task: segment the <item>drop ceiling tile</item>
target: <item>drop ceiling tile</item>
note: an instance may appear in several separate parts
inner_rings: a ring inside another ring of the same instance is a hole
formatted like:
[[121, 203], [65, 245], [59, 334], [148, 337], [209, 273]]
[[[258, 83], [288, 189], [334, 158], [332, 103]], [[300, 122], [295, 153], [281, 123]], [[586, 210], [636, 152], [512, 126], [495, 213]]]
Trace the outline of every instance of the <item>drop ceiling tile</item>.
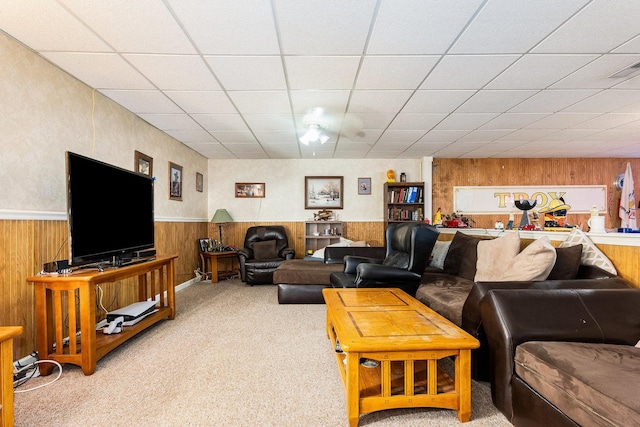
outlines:
[[500, 0], [487, 3], [464, 31], [449, 52], [456, 54], [483, 53], [505, 53], [526, 52], [561, 24], [587, 2], [587, 0], [576, 0], [559, 2], [554, 0], [527, 2], [514, 2], [510, 0]]
[[499, 76], [486, 86], [490, 89], [545, 89], [551, 85], [595, 59], [597, 55], [533, 55], [529, 54], [524, 56], [516, 62]]
[[401, 111], [405, 113], [449, 113], [454, 111], [477, 91], [472, 90], [417, 90]]
[[504, 113], [483, 125], [481, 129], [485, 130], [494, 129], [519, 129], [537, 121], [549, 115], [545, 113]]
[[419, 140], [423, 136], [425, 132], [421, 130], [386, 130], [381, 136], [375, 146], [382, 143], [386, 146], [394, 144], [404, 145], [411, 144]]
[[191, 117], [202, 126], [205, 130], [214, 131], [248, 131], [247, 125], [239, 114], [191, 114]]
[[378, 130], [383, 130], [387, 128], [394, 118], [396, 116], [392, 113], [356, 113], [357, 117], [363, 122], [363, 129]]
[[286, 91], [233, 91], [228, 94], [238, 109], [242, 114], [260, 114], [266, 111], [272, 114], [291, 114], [291, 110], [288, 96]]
[[480, 127], [497, 116], [499, 114], [493, 113], [453, 113], [448, 116], [435, 127], [435, 130], [473, 130]]
[[240, 142], [236, 143], [230, 143], [224, 144], [229, 150], [235, 154], [242, 153], [264, 153], [263, 148], [259, 144], [255, 142], [251, 143], [245, 142]]
[[247, 143], [256, 144], [256, 140], [252, 133], [248, 131], [241, 131], [237, 132], [231, 131], [213, 131], [209, 131], [217, 140], [223, 144], [240, 144]]
[[236, 156], [231, 153], [228, 149], [219, 143], [187, 143], [188, 146], [207, 157], [210, 158], [224, 159], [235, 158]]
[[620, 127], [603, 131], [592, 134], [584, 139], [588, 141], [605, 141], [610, 147], [606, 148], [621, 147], [628, 145], [631, 141], [635, 140], [640, 142], [640, 135], [638, 131], [639, 128], [633, 129], [622, 129]]
[[97, 33], [119, 52], [136, 53], [162, 53], [191, 54], [196, 52], [189, 40], [164, 4], [152, 1], [134, 2], [127, 0], [111, 0], [107, 2], [78, 0], [64, 0], [65, 5], [90, 28]]
[[[494, 78], [518, 59], [520, 55], [447, 55], [437, 65], [421, 86], [420, 89], [481, 89]], [[468, 70], [473, 70], [472, 74]]]
[[368, 32], [375, 9], [376, 0], [362, 0], [355, 2], [347, 2], [336, 0], [320, 2], [301, 2], [297, 0], [277, 0], [273, 2], [283, 53], [289, 55], [296, 55], [363, 54]]
[[629, 105], [637, 103], [640, 98], [640, 91], [630, 90], [623, 90], [609, 89], [598, 93], [589, 98], [584, 100], [564, 109], [563, 112], [608, 113], [617, 110]]
[[209, 63], [214, 73], [223, 87], [227, 90], [286, 90], [286, 83], [281, 58], [277, 56], [205, 56], [205, 60]]
[[192, 143], [211, 143], [216, 142], [214, 138], [208, 132], [201, 130], [188, 131], [168, 130], [166, 133], [180, 141], [187, 144]]
[[290, 89], [351, 89], [353, 85], [360, 61], [360, 57], [356, 56], [290, 56], [285, 57], [286, 71]]
[[586, 121], [598, 116], [598, 113], [558, 113], [542, 118], [542, 119], [527, 126], [528, 129], [549, 129], [553, 130], [569, 128], [578, 123]]
[[420, 142], [430, 143], [433, 142], [443, 142], [450, 143], [460, 139], [470, 132], [467, 130], [439, 130], [435, 129], [430, 131], [420, 139]]
[[446, 114], [426, 114], [404, 113], [399, 113], [388, 128], [388, 131], [395, 130], [418, 130], [422, 131], [422, 134], [432, 128], [446, 117]]
[[564, 129], [553, 133], [543, 138], [547, 141], [562, 141], [584, 140], [588, 138], [592, 134], [597, 133], [593, 130], [573, 129]]
[[427, 75], [438, 61], [439, 57], [435, 56], [366, 56], [363, 61], [361, 68], [356, 84], [356, 89], [417, 89]]
[[370, 150], [372, 146], [370, 143], [362, 142], [358, 142], [345, 140], [341, 138], [339, 142], [336, 146], [336, 152], [359, 152], [364, 154]]
[[158, 55], [128, 54], [123, 56], [129, 61], [143, 74], [161, 90], [221, 90], [220, 86], [211, 73], [203, 59], [196, 55]]
[[593, 1], [532, 50], [537, 53], [607, 53], [638, 35], [638, 18], [640, 14], [640, 2], [624, 0], [612, 0], [608, 1]]
[[463, 142], [467, 143], [472, 142], [489, 142], [504, 137], [514, 132], [512, 130], [500, 129], [492, 129], [490, 130], [476, 130], [469, 133], [458, 140], [458, 142]]
[[153, 89], [153, 85], [141, 74], [119, 56], [113, 53], [78, 53], [56, 52], [43, 52], [42, 55], [61, 68], [73, 76], [91, 87], [99, 89]]
[[130, 111], [134, 113], [182, 113], [181, 109], [163, 93], [157, 90], [112, 90], [107, 89], [99, 91], [104, 95], [110, 98]]
[[640, 62], [640, 55], [616, 55], [610, 54], [602, 56], [554, 84], [551, 88], [568, 88], [572, 89], [595, 88], [608, 88], [621, 83], [627, 78], [620, 79], [618, 78], [609, 78], [609, 76], [634, 64]]
[[268, 148], [288, 147], [289, 149], [296, 148], [298, 143], [297, 136], [295, 132], [287, 131], [259, 131], [254, 133], [263, 147]]
[[355, 90], [351, 92], [351, 98], [349, 102], [349, 112], [353, 113], [368, 112], [398, 112], [411, 96], [413, 92], [412, 90]]
[[536, 91], [530, 90], [481, 90], [474, 95], [456, 110], [458, 112], [470, 112], [474, 113], [487, 112], [496, 112], [500, 113], [506, 111], [537, 93]]
[[586, 129], [594, 129], [598, 130], [603, 129], [610, 129], [638, 120], [638, 116], [635, 114], [608, 113], [574, 125], [573, 128]]
[[616, 89], [640, 89], [640, 76], [636, 75], [631, 77], [613, 86]]
[[289, 114], [245, 114], [243, 117], [253, 131], [288, 130], [293, 126], [293, 117]]
[[291, 90], [290, 94], [295, 114], [307, 114], [312, 109], [320, 107], [333, 114], [344, 112], [348, 105], [350, 91], [346, 90]]
[[612, 53], [626, 53], [637, 54], [640, 50], [640, 34], [612, 51]]
[[165, 93], [186, 112], [192, 114], [226, 114], [237, 113], [235, 108], [227, 96], [223, 91], [166, 91]]
[[189, 34], [196, 44], [200, 52], [204, 54], [243, 55], [279, 54], [278, 40], [270, 0], [168, 0], [171, 6]]
[[557, 131], [558, 130], [552, 129], [544, 129], [527, 128], [523, 129], [519, 129], [512, 132], [499, 139], [501, 141], [534, 141], [538, 139], [543, 138]]
[[478, 0], [468, 1], [460, 0], [441, 2], [418, 2], [411, 0], [396, 0], [392, 2], [381, 2], [367, 53], [372, 54], [440, 54], [445, 52], [481, 4]]
[[164, 131], [175, 130], [179, 130], [186, 131], [195, 130], [197, 131], [202, 129], [193, 119], [186, 114], [138, 114], [141, 118], [159, 129]]
[[358, 134], [354, 135], [340, 137], [340, 142], [349, 144], [356, 143], [360, 144], [361, 143], [366, 144], [370, 146], [378, 140], [383, 133], [383, 129], [365, 129], [367, 128], [361, 130]]
[[510, 112], [519, 113], [554, 113], [562, 110], [597, 93], [598, 89], [572, 90], [565, 90], [547, 89], [537, 93], [537, 94], [510, 109]]
[[28, 1], [24, 0], [19, 2], [9, 1], [3, 2], [0, 17], [0, 28], [34, 50], [54, 51], [59, 52], [114, 52], [111, 48], [94, 33], [60, 5], [53, 1]]

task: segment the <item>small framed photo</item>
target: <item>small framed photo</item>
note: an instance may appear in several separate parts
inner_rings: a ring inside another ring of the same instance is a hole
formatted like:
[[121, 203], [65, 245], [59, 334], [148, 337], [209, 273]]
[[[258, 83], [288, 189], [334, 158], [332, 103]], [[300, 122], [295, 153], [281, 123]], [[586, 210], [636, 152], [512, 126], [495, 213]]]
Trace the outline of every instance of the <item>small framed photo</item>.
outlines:
[[361, 195], [371, 195], [371, 178], [358, 178], [358, 194]]
[[169, 199], [171, 200], [182, 201], [182, 196], [183, 170], [182, 166], [176, 164], [172, 162], [169, 162]]
[[322, 209], [326, 208], [343, 209], [343, 176], [305, 176], [305, 209]]
[[196, 172], [196, 191], [201, 192], [203, 192], [203, 174]]
[[266, 191], [265, 187], [265, 183], [235, 183], [235, 198], [264, 198]]
[[150, 157], [138, 151], [135, 151], [134, 170], [139, 173], [148, 176], [153, 177], [153, 158]]

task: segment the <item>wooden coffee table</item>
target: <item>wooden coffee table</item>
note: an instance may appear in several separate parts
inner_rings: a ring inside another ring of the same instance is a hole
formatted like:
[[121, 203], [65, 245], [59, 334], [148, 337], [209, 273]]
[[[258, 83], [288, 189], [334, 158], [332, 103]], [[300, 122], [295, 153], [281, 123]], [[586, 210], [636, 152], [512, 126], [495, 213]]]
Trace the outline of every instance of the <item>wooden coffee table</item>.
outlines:
[[[347, 405], [347, 414], [350, 426], [357, 426], [360, 414], [387, 409], [415, 407], [430, 407], [455, 409], [460, 422], [469, 422], [471, 411], [470, 350], [480, 347], [478, 340], [401, 290], [394, 288], [327, 289], [323, 293], [327, 308], [327, 333], [335, 349], [337, 339], [344, 353], [336, 353], [337, 364], [344, 383]], [[438, 367], [438, 360], [453, 356], [455, 368], [452, 378]], [[378, 367], [366, 367], [361, 364], [362, 358], [380, 362]]]

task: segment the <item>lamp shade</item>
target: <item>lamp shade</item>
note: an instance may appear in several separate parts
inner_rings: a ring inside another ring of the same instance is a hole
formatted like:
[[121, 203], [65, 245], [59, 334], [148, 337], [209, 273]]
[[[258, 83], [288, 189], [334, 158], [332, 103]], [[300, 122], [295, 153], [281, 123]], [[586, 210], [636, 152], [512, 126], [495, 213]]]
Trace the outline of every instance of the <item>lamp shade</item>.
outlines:
[[211, 220], [212, 223], [222, 223], [233, 222], [233, 219], [226, 209], [217, 209], [214, 215]]

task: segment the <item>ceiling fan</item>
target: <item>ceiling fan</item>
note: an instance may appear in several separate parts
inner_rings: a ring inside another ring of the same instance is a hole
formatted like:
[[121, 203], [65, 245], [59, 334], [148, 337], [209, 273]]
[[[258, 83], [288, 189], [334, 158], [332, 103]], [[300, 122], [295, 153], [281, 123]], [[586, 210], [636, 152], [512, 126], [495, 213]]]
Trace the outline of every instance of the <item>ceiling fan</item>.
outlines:
[[323, 144], [327, 142], [331, 136], [337, 136], [341, 135], [351, 139], [362, 132], [363, 121], [351, 114], [342, 113], [338, 114], [329, 113], [323, 108], [317, 107], [310, 110], [303, 118], [302, 124], [306, 132], [298, 139], [302, 144], [307, 145], [313, 142], [319, 142]]

